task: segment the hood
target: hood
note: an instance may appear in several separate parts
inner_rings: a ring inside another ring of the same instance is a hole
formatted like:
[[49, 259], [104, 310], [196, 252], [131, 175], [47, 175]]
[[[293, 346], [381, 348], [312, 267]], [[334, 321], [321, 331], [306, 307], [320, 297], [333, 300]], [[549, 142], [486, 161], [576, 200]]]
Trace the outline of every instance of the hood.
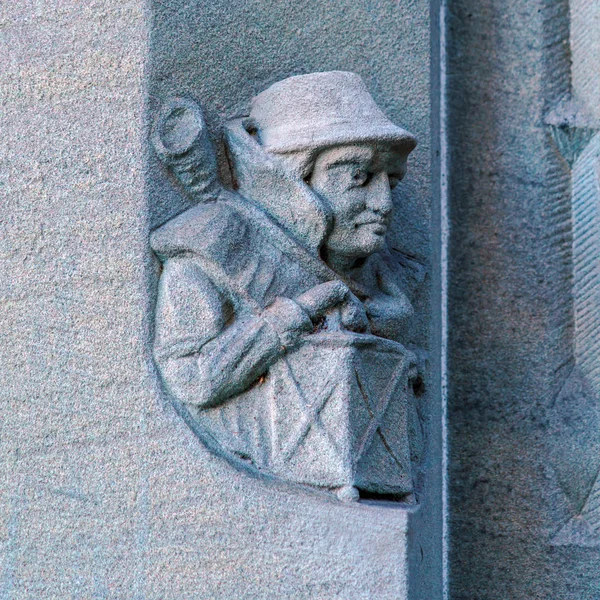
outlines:
[[243, 125], [244, 119], [237, 119], [229, 122], [225, 128], [225, 133], [235, 178], [240, 194], [253, 202], [274, 219], [299, 243], [312, 253], [317, 254], [329, 230], [331, 222], [331, 215], [318, 196], [302, 180], [291, 176], [277, 159], [269, 155], [253, 136], [248, 133]]

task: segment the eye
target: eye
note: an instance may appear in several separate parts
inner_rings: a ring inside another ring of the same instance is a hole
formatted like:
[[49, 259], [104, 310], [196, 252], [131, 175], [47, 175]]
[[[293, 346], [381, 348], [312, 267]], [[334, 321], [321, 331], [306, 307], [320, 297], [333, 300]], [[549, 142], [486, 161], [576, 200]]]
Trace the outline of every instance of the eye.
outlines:
[[364, 186], [368, 184], [372, 176], [373, 175], [364, 169], [355, 169], [352, 174], [352, 185], [355, 187], [360, 187]]

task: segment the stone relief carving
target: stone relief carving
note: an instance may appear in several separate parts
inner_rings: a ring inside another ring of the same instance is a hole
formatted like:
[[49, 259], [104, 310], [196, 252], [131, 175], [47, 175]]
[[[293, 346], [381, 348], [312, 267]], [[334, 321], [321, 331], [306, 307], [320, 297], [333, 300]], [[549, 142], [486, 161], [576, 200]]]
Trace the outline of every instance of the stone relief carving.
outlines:
[[551, 450], [552, 464], [564, 493], [574, 507], [573, 515], [553, 536], [552, 543], [556, 545], [572, 545], [584, 547], [600, 547], [600, 461], [597, 453], [600, 446], [598, 401], [600, 397], [600, 337], [598, 333], [600, 318], [600, 262], [597, 257], [600, 244], [600, 143], [599, 124], [584, 108], [572, 100], [562, 104], [546, 118], [557, 147], [570, 167], [571, 175], [572, 274], [574, 330], [574, 367], [565, 384], [549, 411], [550, 432], [564, 441], [568, 448], [577, 447], [582, 449], [573, 457], [561, 457], [561, 446]]
[[226, 189], [218, 179], [216, 159], [199, 106], [186, 98], [168, 101], [156, 122], [152, 138], [157, 154], [197, 205], [160, 226], [151, 236], [151, 246], [163, 264], [156, 310], [155, 358], [166, 389], [206, 444], [236, 464], [269, 477], [332, 491], [342, 500], [357, 500], [360, 494], [383, 494], [411, 501], [414, 489], [411, 461], [420, 451], [419, 427], [416, 423], [414, 383], [419, 376], [420, 350], [405, 345], [414, 310], [404, 288], [416, 266], [385, 244], [393, 207], [391, 189], [405, 176], [407, 158], [417, 142], [410, 133], [389, 121], [375, 103], [359, 75], [346, 72], [327, 72], [292, 77], [276, 83], [253, 99], [249, 116], [227, 122], [224, 131], [236, 189]]

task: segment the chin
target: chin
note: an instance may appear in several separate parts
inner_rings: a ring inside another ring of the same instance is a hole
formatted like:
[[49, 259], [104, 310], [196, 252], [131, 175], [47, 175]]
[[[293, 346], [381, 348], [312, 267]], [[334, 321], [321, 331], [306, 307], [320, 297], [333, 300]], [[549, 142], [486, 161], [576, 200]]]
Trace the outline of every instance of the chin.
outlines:
[[372, 234], [366, 237], [361, 244], [360, 250], [363, 256], [368, 256], [376, 252], [381, 250], [385, 245], [385, 234]]

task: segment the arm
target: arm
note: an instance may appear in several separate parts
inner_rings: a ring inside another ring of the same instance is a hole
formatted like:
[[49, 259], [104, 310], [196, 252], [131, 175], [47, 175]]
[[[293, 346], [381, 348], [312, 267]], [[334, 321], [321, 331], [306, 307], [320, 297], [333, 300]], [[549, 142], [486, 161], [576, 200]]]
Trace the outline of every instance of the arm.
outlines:
[[237, 318], [229, 301], [214, 285], [198, 265], [190, 258], [167, 260], [161, 279], [157, 307], [155, 353], [163, 378], [171, 391], [181, 401], [199, 406], [213, 406], [246, 389], [259, 377], [285, 352], [287, 347], [294, 345], [301, 334], [312, 329], [312, 322], [300, 306], [290, 299], [279, 298], [259, 316], [253, 315]]

